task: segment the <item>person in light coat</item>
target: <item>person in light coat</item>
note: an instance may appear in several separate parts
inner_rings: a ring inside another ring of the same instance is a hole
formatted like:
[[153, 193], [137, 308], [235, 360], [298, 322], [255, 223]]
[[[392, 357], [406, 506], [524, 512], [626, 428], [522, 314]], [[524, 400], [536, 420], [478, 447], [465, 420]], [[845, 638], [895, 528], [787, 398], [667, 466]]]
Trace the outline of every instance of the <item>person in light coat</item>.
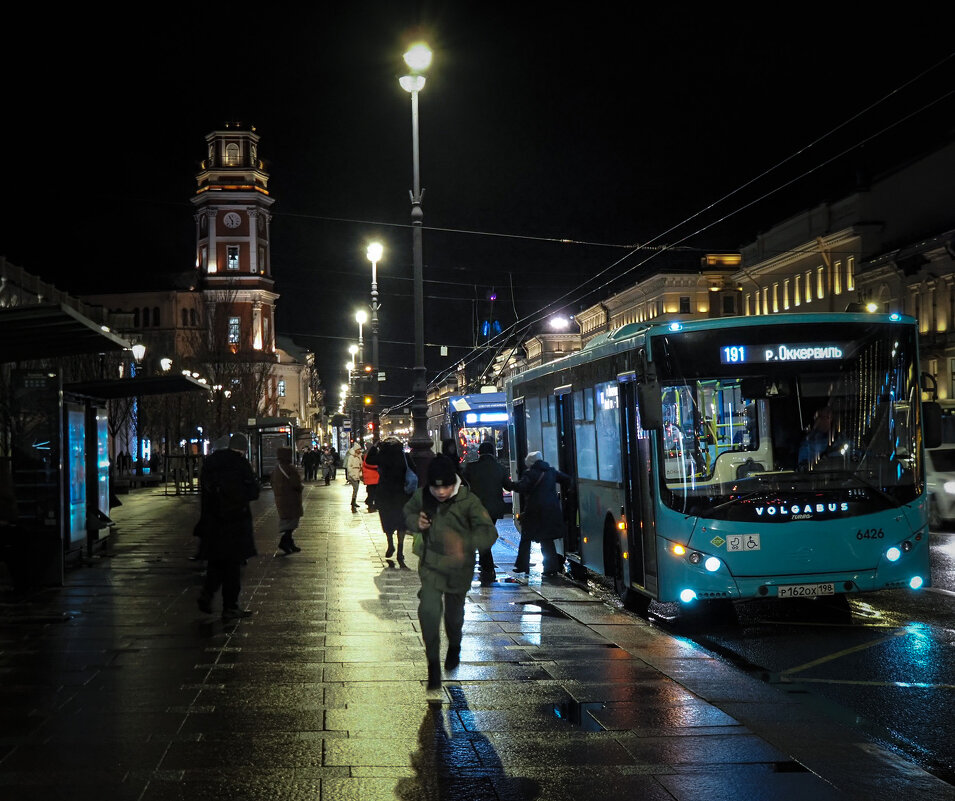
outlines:
[[346, 452], [345, 459], [345, 464], [346, 480], [352, 486], [351, 508], [352, 512], [358, 512], [357, 494], [362, 480], [363, 466], [363, 457], [362, 448], [360, 442], [355, 441]]

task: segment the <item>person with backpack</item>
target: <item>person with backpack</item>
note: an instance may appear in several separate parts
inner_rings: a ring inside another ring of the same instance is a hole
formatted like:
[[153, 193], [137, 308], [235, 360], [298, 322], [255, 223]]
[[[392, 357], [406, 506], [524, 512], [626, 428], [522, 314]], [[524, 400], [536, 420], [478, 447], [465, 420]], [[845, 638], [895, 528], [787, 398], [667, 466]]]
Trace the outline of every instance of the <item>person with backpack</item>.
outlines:
[[241, 589], [241, 567], [247, 559], [257, 554], [254, 537], [250, 502], [259, 497], [259, 482], [246, 456], [248, 449], [248, 437], [237, 432], [230, 437], [228, 449], [215, 451], [204, 460], [200, 475], [201, 497], [201, 510], [197, 533], [200, 538], [199, 556], [207, 562], [205, 579], [198, 601], [200, 612], [212, 613], [212, 600], [221, 588], [222, 592], [222, 619], [227, 622], [251, 616], [252, 612], [239, 606], [238, 599]]
[[376, 497], [379, 479], [378, 462], [378, 445], [374, 441], [365, 452], [362, 461], [362, 480], [365, 485], [366, 491], [365, 503], [369, 513], [373, 512], [377, 510]]
[[292, 449], [287, 447], [280, 447], [276, 449], [277, 462], [271, 474], [270, 479], [279, 520], [278, 525], [281, 537], [277, 547], [287, 555], [301, 551], [294, 541], [292, 534], [297, 527], [303, 512], [303, 484], [301, 476], [292, 462]]

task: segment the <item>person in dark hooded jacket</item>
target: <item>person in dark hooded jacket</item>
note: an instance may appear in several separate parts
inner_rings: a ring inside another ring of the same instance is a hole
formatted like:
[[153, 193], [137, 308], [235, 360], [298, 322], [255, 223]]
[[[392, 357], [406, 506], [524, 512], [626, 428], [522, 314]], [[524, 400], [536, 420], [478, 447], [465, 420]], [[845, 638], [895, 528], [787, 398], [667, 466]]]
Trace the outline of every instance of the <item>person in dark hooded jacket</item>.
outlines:
[[287, 447], [281, 447], [276, 450], [277, 461], [270, 478], [275, 503], [278, 516], [278, 527], [281, 537], [277, 547], [287, 555], [301, 551], [294, 541], [293, 533], [298, 526], [303, 513], [303, 482], [301, 476], [292, 461], [292, 449]]
[[420, 582], [418, 616], [428, 664], [428, 690], [436, 690], [441, 688], [440, 643], [440, 624], [443, 610], [444, 623], [448, 646], [444, 667], [449, 671], [459, 666], [466, 596], [473, 578], [476, 549], [491, 548], [498, 534], [483, 504], [462, 482], [453, 461], [440, 453], [428, 463], [426, 486], [418, 488], [403, 508], [407, 530], [421, 533], [415, 544]]
[[532, 541], [539, 541], [543, 558], [542, 576], [552, 576], [562, 571], [563, 557], [556, 552], [554, 540], [564, 536], [565, 526], [560, 500], [556, 491], [557, 482], [566, 489], [570, 489], [572, 481], [570, 476], [552, 467], [544, 460], [540, 451], [534, 451], [525, 458], [527, 469], [515, 487], [521, 495], [521, 536], [514, 568], [515, 572], [528, 573], [530, 568], [530, 549]]
[[[491, 441], [483, 441], [478, 448], [479, 459], [475, 462], [471, 462], [466, 465], [463, 474], [463, 478], [473, 492], [482, 502], [494, 523], [503, 518], [507, 510], [503, 495], [504, 490], [514, 490], [515, 484], [511, 480], [507, 471], [494, 455], [496, 445]], [[479, 573], [482, 586], [488, 586], [494, 583], [496, 574], [491, 548], [479, 550]]]

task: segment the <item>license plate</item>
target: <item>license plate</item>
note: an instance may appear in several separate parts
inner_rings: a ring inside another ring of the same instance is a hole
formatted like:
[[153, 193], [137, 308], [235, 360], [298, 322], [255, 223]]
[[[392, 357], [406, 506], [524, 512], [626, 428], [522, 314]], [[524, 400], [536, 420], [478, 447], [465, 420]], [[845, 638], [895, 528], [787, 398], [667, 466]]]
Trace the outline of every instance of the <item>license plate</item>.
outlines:
[[778, 597], [783, 598], [800, 598], [807, 597], [826, 596], [835, 594], [834, 584], [830, 583], [821, 583], [817, 584], [793, 585], [784, 585], [778, 587]]

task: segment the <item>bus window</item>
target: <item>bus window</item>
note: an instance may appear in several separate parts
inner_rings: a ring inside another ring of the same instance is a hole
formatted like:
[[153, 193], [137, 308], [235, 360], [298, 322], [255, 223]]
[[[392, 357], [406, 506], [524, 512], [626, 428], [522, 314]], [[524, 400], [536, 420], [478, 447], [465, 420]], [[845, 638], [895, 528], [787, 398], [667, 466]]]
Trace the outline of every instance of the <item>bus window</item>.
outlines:
[[536, 397], [526, 397], [524, 404], [526, 420], [526, 432], [528, 453], [539, 451], [543, 452], [540, 413], [540, 400]]
[[618, 403], [618, 394], [619, 388], [616, 382], [607, 382], [596, 386], [596, 436], [598, 456], [598, 475], [601, 480], [617, 482], [622, 480], [619, 454], [620, 448], [620, 425]]
[[597, 466], [596, 439], [594, 417], [593, 388], [574, 391], [574, 426], [577, 451], [577, 471], [578, 477], [588, 479], [598, 479]]

